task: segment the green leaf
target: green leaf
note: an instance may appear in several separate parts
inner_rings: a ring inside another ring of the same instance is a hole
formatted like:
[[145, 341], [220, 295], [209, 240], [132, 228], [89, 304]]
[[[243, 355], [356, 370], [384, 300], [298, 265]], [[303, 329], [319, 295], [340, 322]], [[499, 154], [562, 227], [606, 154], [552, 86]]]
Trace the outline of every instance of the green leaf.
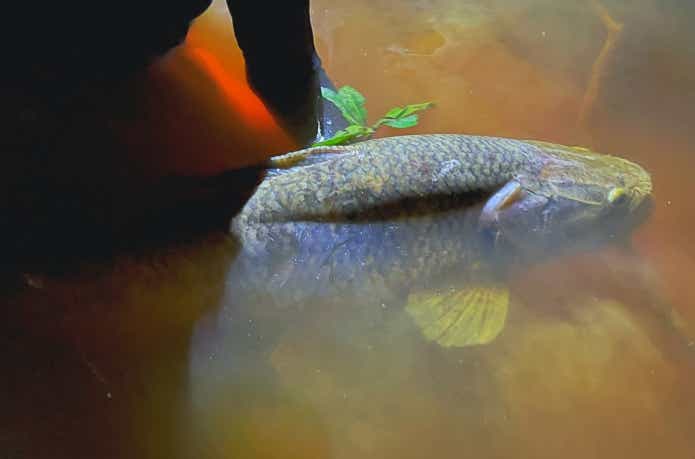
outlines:
[[347, 128], [336, 133], [333, 137], [313, 144], [313, 146], [326, 146], [347, 144], [361, 138], [370, 136], [376, 129], [382, 125], [403, 129], [417, 125], [419, 120], [416, 112], [430, 108], [435, 104], [431, 102], [407, 105], [403, 107], [395, 107], [391, 109], [371, 127], [367, 126], [367, 113], [364, 96], [354, 88], [349, 86], [342, 86], [337, 92], [329, 88], [321, 88], [322, 97], [334, 104], [340, 111], [345, 119], [350, 124]]
[[339, 97], [337, 93], [331, 89], [325, 87], [321, 87], [321, 93], [322, 97], [328, 100], [338, 107], [339, 104], [338, 99]]
[[398, 128], [405, 128], [414, 126], [418, 123], [418, 118], [415, 114], [416, 112], [430, 108], [434, 105], [432, 102], [426, 102], [424, 103], [407, 105], [403, 107], [395, 107], [389, 110], [373, 127], [375, 129], [382, 125], [386, 125]]
[[328, 88], [321, 88], [321, 92], [323, 97], [335, 105], [341, 112], [346, 121], [354, 125], [366, 126], [367, 112], [365, 106], [365, 98], [359, 91], [349, 86], [343, 86], [336, 92]]
[[424, 103], [406, 105], [403, 110], [399, 117], [401, 118], [406, 117], [420, 111], [434, 107], [434, 102], [426, 102]]
[[394, 119], [384, 119], [380, 120], [381, 124], [396, 128], [402, 128], [400, 129], [412, 127], [418, 124], [418, 114], [413, 114], [408, 116], [400, 118]]
[[395, 107], [391, 109], [382, 117], [385, 118], [395, 119], [401, 117], [401, 115], [405, 112], [406, 108], [404, 107]]
[[372, 128], [356, 125], [349, 125], [346, 129], [338, 131], [331, 138], [312, 144], [312, 147], [319, 146], [330, 146], [347, 144], [348, 143], [359, 138], [371, 135], [374, 132]]
[[403, 118], [411, 115], [419, 111], [427, 109], [432, 107], [435, 105], [431, 102], [407, 105], [404, 107], [395, 107], [389, 110], [383, 118], [386, 119], [394, 119]]

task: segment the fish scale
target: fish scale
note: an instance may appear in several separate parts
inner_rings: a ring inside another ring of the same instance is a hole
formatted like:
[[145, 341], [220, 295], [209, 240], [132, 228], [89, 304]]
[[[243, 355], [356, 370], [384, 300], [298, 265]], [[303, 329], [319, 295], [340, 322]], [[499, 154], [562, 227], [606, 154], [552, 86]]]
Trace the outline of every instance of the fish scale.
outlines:
[[[269, 273], [274, 270], [276, 260], [283, 264], [290, 258], [294, 260], [288, 275], [288, 285], [303, 286], [304, 294], [310, 296], [314, 290], [320, 288], [315, 281], [316, 273], [329, 272], [333, 283], [330, 287], [333, 291], [349, 287], [349, 283], [354, 282], [363, 285], [375, 277], [385, 279], [389, 287], [396, 289], [419, 284], [423, 279], [434, 278], [453, 266], [471, 259], [481, 259], [485, 257], [483, 251], [487, 248], [475, 231], [478, 216], [469, 208], [459, 208], [441, 212], [434, 210], [432, 215], [421, 215], [405, 217], [395, 222], [390, 221], [353, 224], [346, 223], [310, 222], [248, 223], [238, 235], [242, 243], [242, 258], [257, 260], [255, 269]], [[244, 277], [263, 282], [270, 274]]]
[[[335, 156], [317, 163], [298, 168], [290, 173], [272, 176], [262, 183], [241, 214], [239, 220], [262, 222], [298, 220], [322, 220], [353, 214], [378, 205], [384, 205], [405, 199], [433, 195], [453, 195], [475, 191], [493, 191], [521, 171], [536, 175], [543, 165], [542, 149], [535, 145], [512, 139], [443, 134], [439, 135], [391, 137], [371, 140], [348, 146], [308, 149], [284, 156], [309, 155], [314, 151], [334, 152]], [[454, 159], [458, 167], [450, 167]], [[448, 165], [449, 169], [443, 172], [443, 165]]]

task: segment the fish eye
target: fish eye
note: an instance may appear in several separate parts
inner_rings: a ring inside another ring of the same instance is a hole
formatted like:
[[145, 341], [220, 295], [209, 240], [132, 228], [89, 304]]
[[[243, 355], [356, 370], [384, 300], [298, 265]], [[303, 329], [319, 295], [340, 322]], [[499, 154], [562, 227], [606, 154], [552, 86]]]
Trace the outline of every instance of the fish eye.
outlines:
[[620, 187], [616, 187], [611, 189], [607, 196], [608, 202], [612, 204], [619, 204], [623, 202], [627, 199], [627, 192], [625, 188]]

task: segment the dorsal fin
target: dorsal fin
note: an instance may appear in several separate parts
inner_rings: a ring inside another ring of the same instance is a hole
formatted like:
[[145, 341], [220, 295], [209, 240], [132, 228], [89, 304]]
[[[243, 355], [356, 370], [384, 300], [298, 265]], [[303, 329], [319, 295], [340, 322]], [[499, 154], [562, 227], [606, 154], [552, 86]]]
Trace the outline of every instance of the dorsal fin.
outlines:
[[268, 164], [270, 169], [290, 169], [296, 167], [301, 167], [322, 162], [331, 158], [333, 154], [353, 153], [357, 151], [356, 146], [324, 146], [312, 147], [287, 153], [282, 155], [272, 157], [268, 159]]

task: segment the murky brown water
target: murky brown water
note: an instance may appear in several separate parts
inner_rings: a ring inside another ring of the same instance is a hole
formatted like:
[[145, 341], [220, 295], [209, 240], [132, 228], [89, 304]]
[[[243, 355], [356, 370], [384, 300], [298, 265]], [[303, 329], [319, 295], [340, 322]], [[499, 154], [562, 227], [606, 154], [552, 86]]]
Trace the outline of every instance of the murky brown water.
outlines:
[[[446, 349], [425, 341], [410, 323], [400, 297], [378, 283], [344, 290], [351, 293], [332, 297], [330, 288], [297, 303], [287, 299], [299, 293], [282, 289], [290, 264], [279, 264], [266, 292], [242, 293], [259, 280], [256, 270], [239, 265], [240, 249], [234, 241], [218, 236], [151, 256], [129, 257], [62, 276], [28, 276], [23, 287], [4, 296], [0, 351], [4, 377], [0, 381], [0, 458], [132, 457], [267, 458], [577, 457], [692, 458], [695, 454], [695, 345], [695, 243], [690, 235], [695, 216], [691, 172], [695, 163], [695, 134], [689, 128], [695, 118], [695, 35], [690, 29], [695, 9], [686, 2], [605, 0], [605, 6], [622, 28], [610, 47], [605, 44], [607, 33], [591, 1], [507, 0], [468, 1], [452, 0], [313, 0], [313, 18], [319, 51], [335, 83], [356, 86], [367, 96], [369, 112], [375, 116], [394, 105], [433, 99], [438, 108], [424, 114], [416, 132], [459, 132], [542, 139], [589, 146], [640, 162], [653, 174], [655, 197], [654, 215], [635, 233], [631, 247], [610, 247], [597, 252], [555, 258], [514, 273], [508, 280], [511, 300], [505, 330], [488, 346]], [[211, 12], [204, 40], [225, 28], [224, 9]], [[675, 310], [683, 321], [676, 331], [664, 311]], [[212, 113], [225, 113], [211, 97], [200, 97]], [[597, 83], [596, 98], [584, 93]], [[285, 140], [265, 139], [263, 148]], [[603, 48], [610, 51], [596, 64]], [[317, 271], [317, 285], [326, 281]]]

